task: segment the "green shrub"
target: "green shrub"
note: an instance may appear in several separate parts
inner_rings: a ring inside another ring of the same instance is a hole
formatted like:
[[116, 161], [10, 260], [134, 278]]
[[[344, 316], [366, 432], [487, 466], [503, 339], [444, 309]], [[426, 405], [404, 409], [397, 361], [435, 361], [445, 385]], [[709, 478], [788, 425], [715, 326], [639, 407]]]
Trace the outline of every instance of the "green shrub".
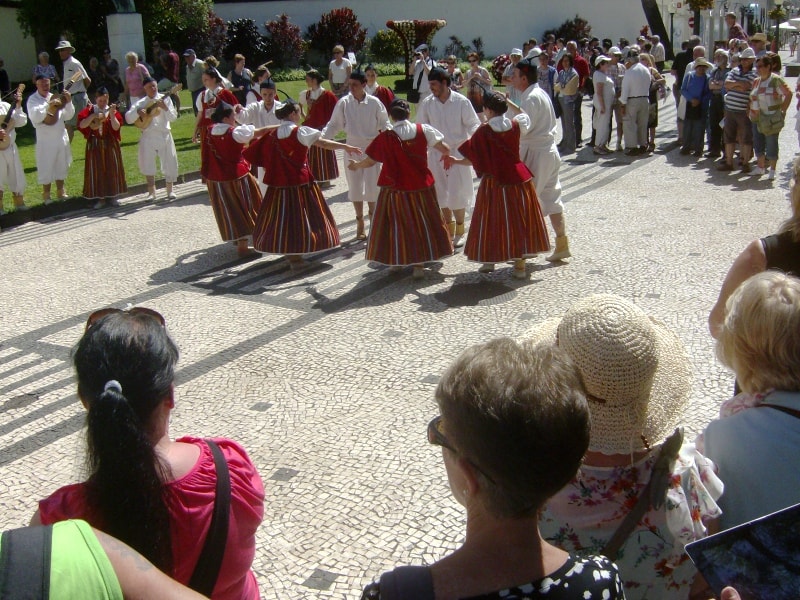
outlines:
[[248, 64], [255, 65], [263, 63], [269, 55], [264, 38], [260, 33], [255, 20], [241, 18], [227, 23], [227, 42], [223, 51], [222, 56], [232, 64], [234, 56], [238, 53], [246, 57]]
[[557, 28], [545, 31], [542, 38], [543, 39], [552, 33], [557, 39], [561, 38], [565, 41], [577, 41], [584, 37], [591, 38], [591, 26], [587, 20], [576, 14], [575, 19], [568, 19]]
[[350, 8], [343, 7], [322, 15], [318, 22], [309, 26], [306, 33], [309, 49], [326, 58], [325, 65], [330, 61], [332, 50], [335, 45], [339, 44], [343, 46], [346, 52], [352, 52], [357, 53], [364, 47], [367, 30], [362, 27], [355, 14]]
[[374, 62], [392, 63], [402, 61], [404, 52], [402, 41], [394, 31], [382, 29], [377, 32], [368, 42], [367, 49], [367, 56]]
[[290, 23], [288, 15], [282, 13], [276, 21], [270, 21], [264, 24], [267, 34], [265, 41], [268, 56], [273, 60], [273, 64], [278, 67], [292, 67], [298, 65], [305, 52], [305, 43], [301, 36], [299, 26]]

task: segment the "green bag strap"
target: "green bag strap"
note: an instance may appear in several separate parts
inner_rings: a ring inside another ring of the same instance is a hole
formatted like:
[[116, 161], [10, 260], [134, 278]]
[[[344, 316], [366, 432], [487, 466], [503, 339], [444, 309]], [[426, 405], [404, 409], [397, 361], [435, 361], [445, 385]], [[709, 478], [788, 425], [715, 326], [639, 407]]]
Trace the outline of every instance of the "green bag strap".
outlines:
[[52, 540], [52, 526], [29, 527], [3, 532], [2, 536], [0, 556], [0, 600], [48, 600], [50, 595], [50, 575]]

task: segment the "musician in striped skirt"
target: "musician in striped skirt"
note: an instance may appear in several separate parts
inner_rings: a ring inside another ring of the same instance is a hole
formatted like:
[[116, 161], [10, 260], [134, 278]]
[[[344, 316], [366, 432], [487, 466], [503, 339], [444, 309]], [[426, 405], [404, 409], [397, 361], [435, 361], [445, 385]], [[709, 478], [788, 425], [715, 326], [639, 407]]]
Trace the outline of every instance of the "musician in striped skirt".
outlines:
[[224, 102], [219, 104], [211, 115], [212, 123], [204, 137], [205, 149], [203, 153], [207, 159], [201, 163], [201, 173], [206, 182], [213, 211], [223, 241], [234, 241], [240, 256], [249, 254], [248, 242], [252, 235], [256, 217], [262, 201], [262, 195], [255, 178], [250, 172], [250, 164], [243, 156], [244, 147], [257, 135], [263, 135], [264, 129], [256, 130], [253, 125], [237, 125], [235, 121], [235, 110], [233, 106]]
[[457, 159], [449, 157], [445, 159], [445, 168], [450, 168], [453, 164], [472, 165], [481, 179], [469, 232], [464, 251], [469, 260], [484, 263], [478, 270], [484, 273], [493, 271], [496, 262], [514, 260], [513, 277], [522, 279], [526, 277], [525, 257], [549, 250], [549, 239], [530, 171], [520, 159], [519, 152], [520, 132], [530, 129], [530, 120], [524, 112], [511, 120], [504, 116], [509, 106], [504, 97], [497, 92], [484, 95], [483, 107], [488, 121], [479, 127], [470, 139], [460, 145], [458, 150], [465, 158]]
[[95, 105], [90, 104], [80, 111], [77, 118], [78, 129], [86, 139], [85, 163], [83, 196], [88, 199], [97, 199], [92, 208], [100, 208], [105, 205], [118, 206], [117, 196], [127, 191], [124, 167], [120, 149], [120, 133], [123, 117], [116, 109], [116, 105], [109, 106], [109, 90], [101, 85], [96, 91]]
[[317, 253], [338, 246], [340, 242], [337, 226], [310, 168], [308, 161], [309, 148], [316, 144], [329, 150], [342, 149], [351, 154], [360, 154], [360, 148], [330, 140], [321, 139], [321, 131], [304, 126], [298, 126], [301, 116], [298, 104], [289, 98], [275, 113], [281, 120], [280, 125], [246, 148], [244, 158], [265, 169], [264, 182], [268, 185], [256, 222], [252, 245], [258, 252], [286, 255], [293, 269], [301, 268], [306, 264], [302, 255]]
[[347, 169], [356, 170], [382, 163], [378, 184], [380, 190], [371, 226], [366, 252], [366, 259], [388, 265], [391, 272], [397, 272], [404, 266], [413, 265], [413, 277], [417, 279], [424, 277], [423, 263], [440, 259], [453, 253], [452, 243], [438, 203], [433, 176], [427, 166], [428, 147], [434, 148], [446, 157], [450, 154], [442, 133], [431, 126], [409, 122], [410, 106], [405, 99], [395, 99], [390, 106], [389, 113], [393, 121], [392, 129], [381, 132], [369, 145], [364, 153], [368, 156], [360, 161], [351, 160]]

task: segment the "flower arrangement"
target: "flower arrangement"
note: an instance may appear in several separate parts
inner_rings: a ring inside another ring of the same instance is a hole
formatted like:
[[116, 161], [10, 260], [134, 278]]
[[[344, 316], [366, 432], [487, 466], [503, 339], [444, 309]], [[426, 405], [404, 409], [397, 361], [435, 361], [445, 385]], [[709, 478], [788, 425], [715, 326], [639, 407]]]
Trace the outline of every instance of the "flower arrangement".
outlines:
[[690, 10], [696, 12], [704, 10], [710, 10], [714, 8], [715, 4], [715, 0], [688, 0], [687, 4], [689, 5]]
[[391, 30], [396, 32], [400, 38], [403, 44], [406, 73], [411, 62], [414, 48], [423, 43], [430, 44], [436, 32], [445, 26], [447, 22], [441, 18], [436, 20], [390, 20], [386, 22], [386, 26]]

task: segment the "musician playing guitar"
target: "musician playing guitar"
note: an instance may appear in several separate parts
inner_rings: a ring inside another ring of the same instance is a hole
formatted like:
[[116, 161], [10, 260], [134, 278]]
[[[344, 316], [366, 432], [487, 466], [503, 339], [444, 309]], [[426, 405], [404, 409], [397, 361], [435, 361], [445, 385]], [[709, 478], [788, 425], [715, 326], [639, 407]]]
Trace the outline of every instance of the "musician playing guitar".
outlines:
[[124, 167], [120, 150], [120, 130], [122, 123], [122, 116], [117, 110], [116, 105], [109, 105], [109, 90], [101, 85], [96, 91], [96, 105], [89, 104], [78, 115], [77, 121], [79, 130], [86, 139], [85, 166], [83, 196], [88, 199], [96, 199], [93, 208], [100, 208], [105, 205], [118, 206], [117, 196], [127, 191]]
[[6, 102], [0, 101], [0, 215], [3, 208], [3, 195], [5, 190], [12, 191], [15, 210], [26, 210], [23, 197], [26, 181], [17, 146], [15, 142], [16, 138], [16, 128], [24, 126], [28, 120], [27, 116], [22, 109], [22, 95], [25, 85], [21, 83], [14, 96], [15, 102], [13, 106]]
[[[75, 117], [75, 110], [70, 92], [65, 90], [61, 96], [64, 101], [60, 107], [51, 107], [51, 101], [55, 96], [50, 92], [51, 80], [43, 75], [37, 75], [35, 80], [37, 91], [28, 98], [27, 111], [29, 119], [36, 131], [36, 158], [38, 183], [43, 186], [43, 199], [45, 204], [51, 204], [51, 185], [55, 180], [58, 198], [66, 197], [64, 183], [72, 158], [69, 139], [64, 121]], [[48, 112], [55, 108], [56, 119], [53, 124], [46, 124]]]
[[[140, 170], [146, 178], [148, 193], [147, 201], [154, 201], [156, 197], [155, 177], [156, 173], [156, 156], [160, 159], [161, 166], [166, 182], [167, 200], [174, 200], [176, 196], [173, 191], [173, 184], [177, 180], [178, 170], [177, 154], [172, 135], [170, 123], [177, 119], [177, 112], [169, 96], [157, 96], [157, 84], [153, 78], [147, 77], [144, 81], [144, 89], [146, 96], [132, 105], [125, 114], [126, 120], [130, 125], [152, 114], [152, 120], [142, 132], [138, 150], [138, 161]], [[154, 104], [158, 107], [159, 111], [147, 111]]]

